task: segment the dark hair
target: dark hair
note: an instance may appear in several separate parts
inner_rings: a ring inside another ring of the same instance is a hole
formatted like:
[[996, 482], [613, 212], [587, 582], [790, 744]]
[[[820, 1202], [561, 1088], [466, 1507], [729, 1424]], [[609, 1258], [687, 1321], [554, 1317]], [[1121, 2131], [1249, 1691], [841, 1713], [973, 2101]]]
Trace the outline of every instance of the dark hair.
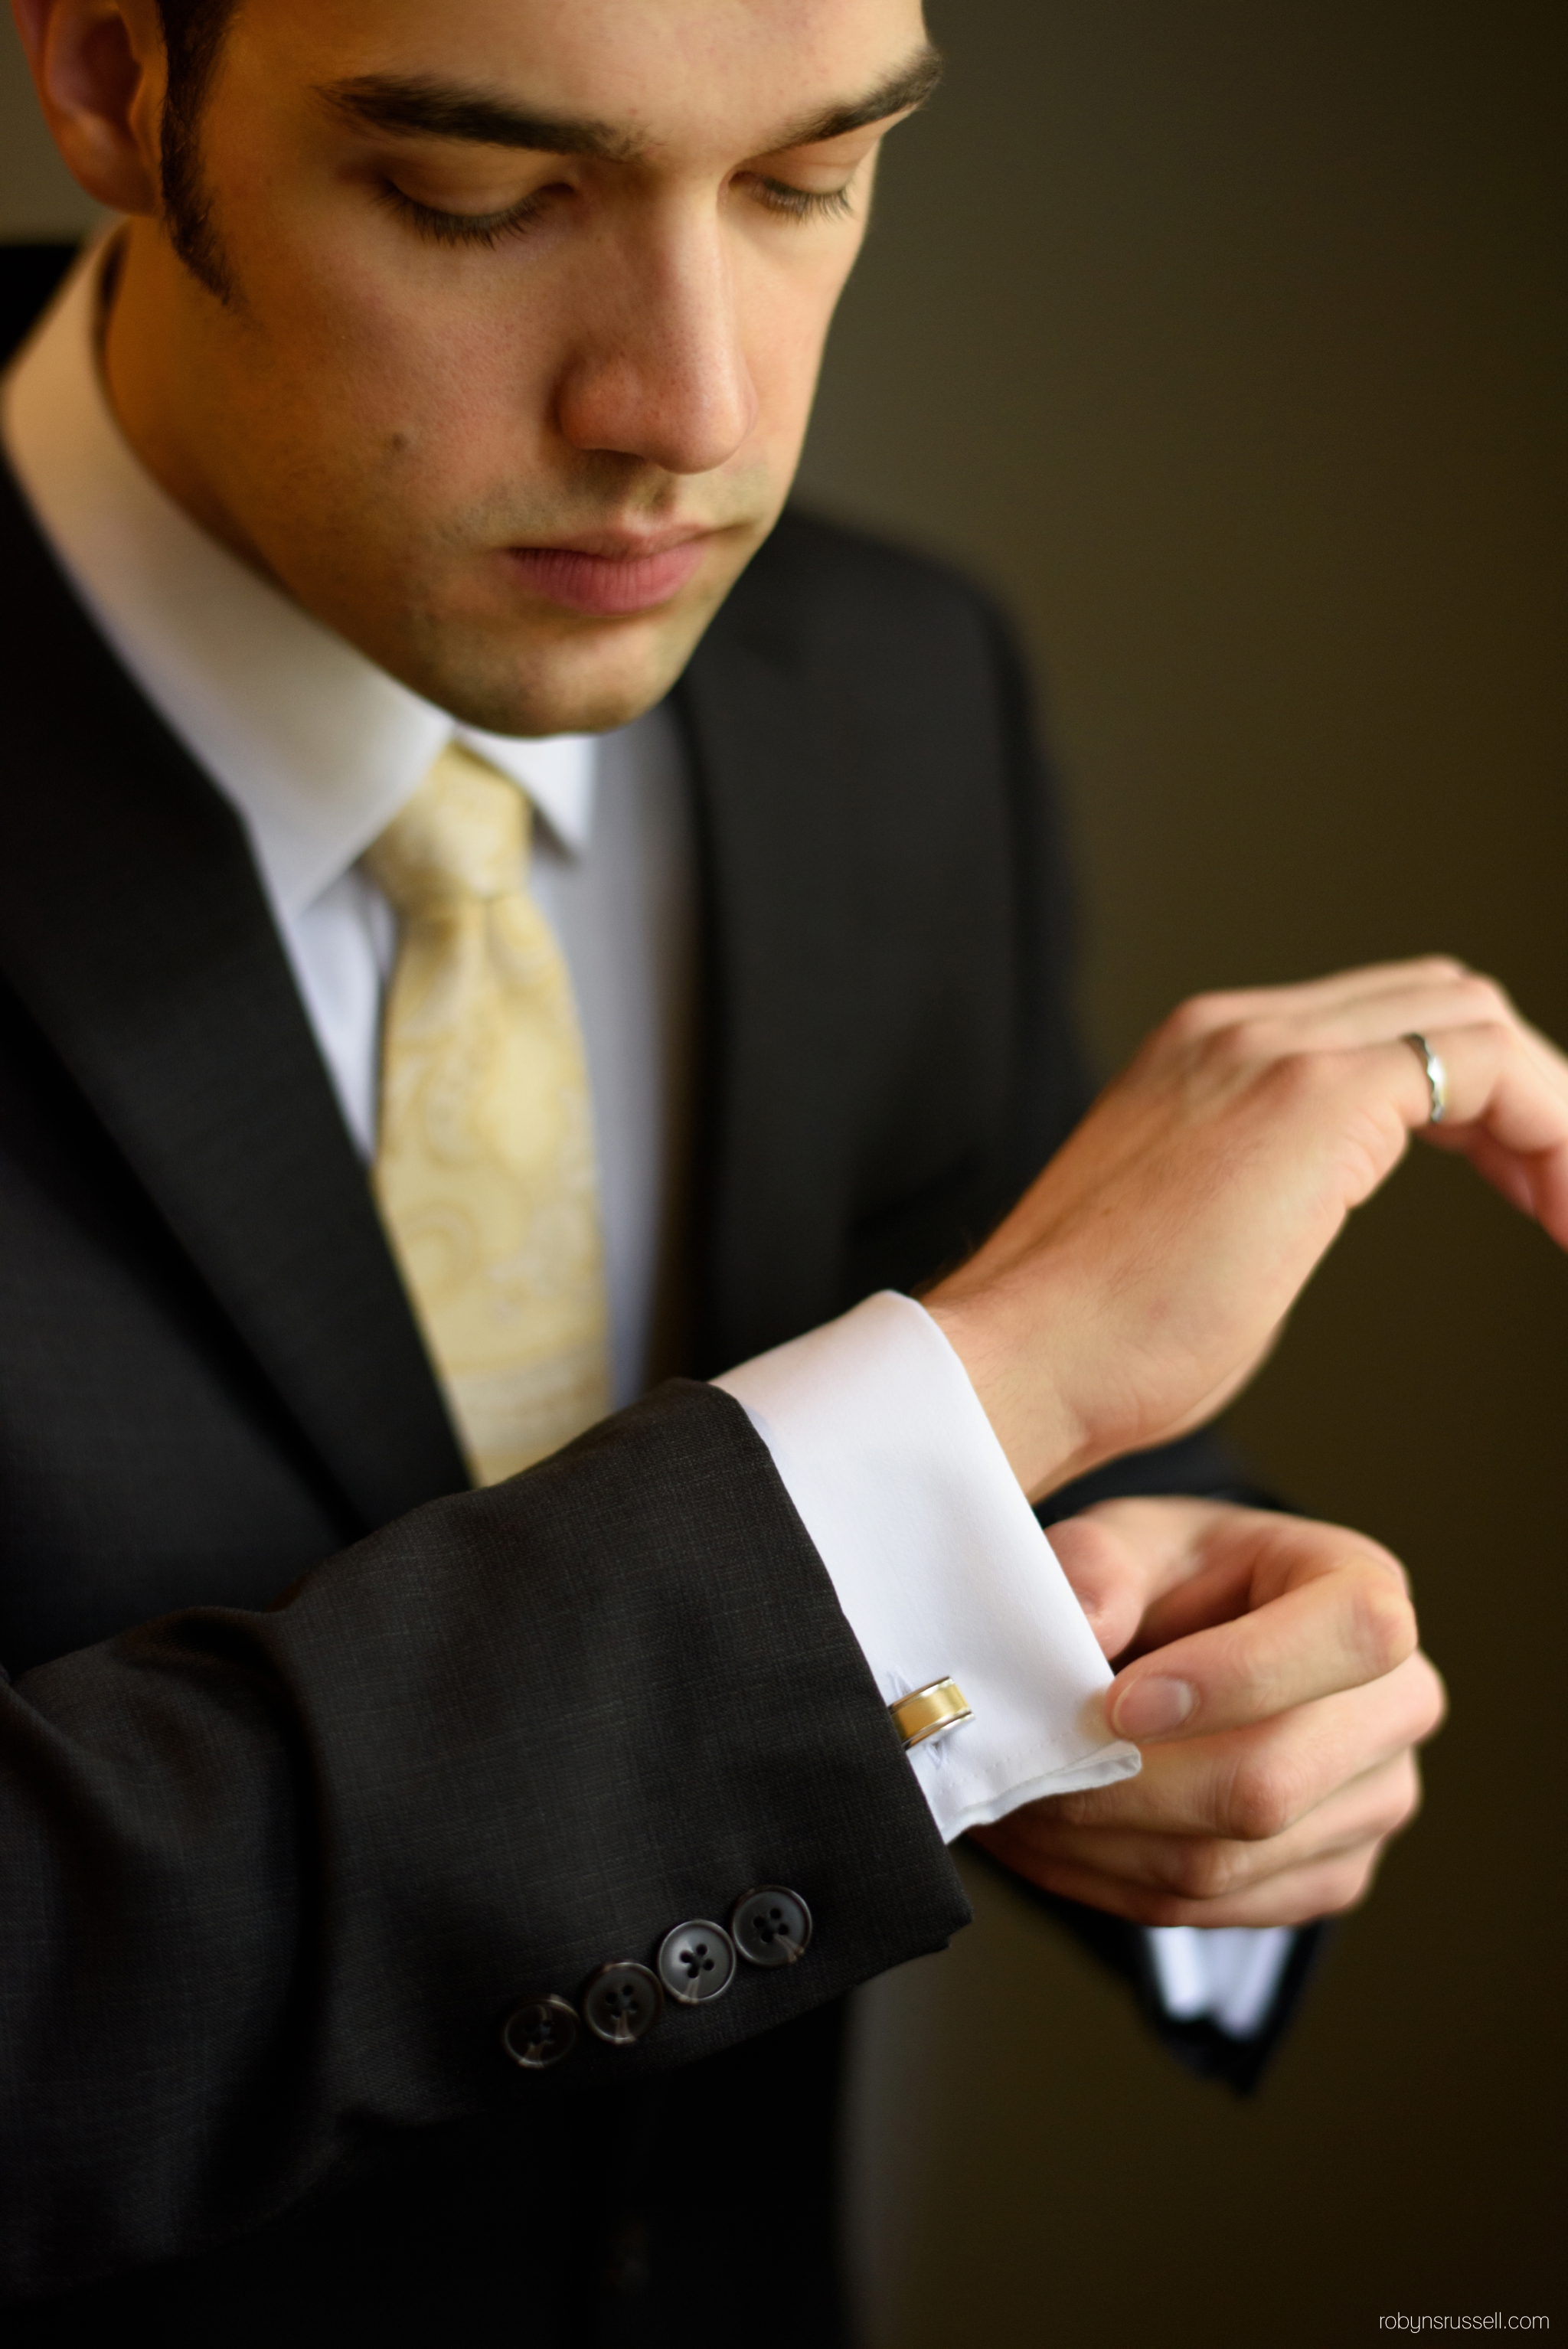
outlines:
[[233, 287], [214, 223], [201, 167], [201, 115], [222, 38], [238, 0], [157, 0], [167, 63], [167, 94], [160, 132], [160, 168], [166, 222], [174, 248], [195, 276], [222, 300], [230, 300]]

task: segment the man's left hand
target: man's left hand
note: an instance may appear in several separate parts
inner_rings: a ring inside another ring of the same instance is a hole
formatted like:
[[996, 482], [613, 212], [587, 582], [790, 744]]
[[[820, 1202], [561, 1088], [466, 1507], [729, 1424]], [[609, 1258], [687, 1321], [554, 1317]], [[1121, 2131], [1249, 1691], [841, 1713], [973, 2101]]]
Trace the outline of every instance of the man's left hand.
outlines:
[[1172, 1498], [1111, 1501], [1051, 1527], [1051, 1542], [1108, 1657], [1121, 1666], [1105, 1699], [1109, 1725], [1143, 1749], [1142, 1773], [1114, 1786], [1030, 1803], [975, 1837], [1003, 1863], [1041, 1887], [1144, 1925], [1290, 1926], [1354, 1907], [1366, 1896], [1387, 1842], [1413, 1818], [1420, 1798], [1416, 1748], [1439, 1727], [1446, 1708], [1442, 1682], [1420, 1650], [1405, 1571], [1377, 1542], [1340, 1527], [1212, 1501]]

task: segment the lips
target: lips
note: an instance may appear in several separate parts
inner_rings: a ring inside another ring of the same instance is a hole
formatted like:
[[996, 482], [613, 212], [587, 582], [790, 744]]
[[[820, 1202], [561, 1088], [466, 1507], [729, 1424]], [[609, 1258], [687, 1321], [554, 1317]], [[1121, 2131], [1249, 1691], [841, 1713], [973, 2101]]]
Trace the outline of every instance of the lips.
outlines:
[[594, 616], [624, 616], [649, 610], [667, 602], [690, 581], [703, 560], [709, 533], [702, 533], [660, 546], [599, 552], [583, 546], [542, 548], [516, 547], [508, 550], [509, 558], [533, 594], [563, 608]]

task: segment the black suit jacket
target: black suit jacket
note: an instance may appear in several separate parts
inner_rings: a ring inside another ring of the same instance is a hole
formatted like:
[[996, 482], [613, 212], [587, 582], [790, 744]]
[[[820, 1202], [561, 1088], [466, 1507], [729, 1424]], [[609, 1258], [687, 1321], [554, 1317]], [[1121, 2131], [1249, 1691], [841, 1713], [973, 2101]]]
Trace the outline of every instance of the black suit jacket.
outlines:
[[[0, 482], [0, 563], [7, 711], [0, 809], [0, 1650], [14, 1677], [0, 1692], [0, 2263], [18, 2338], [66, 2341], [139, 2314], [172, 2339], [310, 2337], [655, 2341], [670, 2314], [722, 2321], [765, 2292], [819, 2343], [833, 2339], [828, 2131], [840, 1994], [873, 1972], [944, 1944], [968, 1909], [828, 1578], [742, 1411], [707, 1385], [676, 1381], [508, 1485], [474, 1495], [233, 814], [122, 673], [71, 595], [9, 481]], [[696, 787], [706, 909], [705, 1036], [690, 1368], [697, 1379], [960, 1255], [1002, 1212], [1078, 1116], [1085, 1097], [1068, 1019], [1064, 868], [1016, 659], [990, 608], [940, 568], [792, 516], [740, 582], [676, 696]], [[762, 1880], [798, 1886], [818, 1920], [810, 1953], [618, 2051], [586, 2043], [556, 2072], [520, 2075], [500, 2053], [499, 2019], [525, 1993], [562, 1991]], [[1202, 1441], [1123, 1472], [1142, 1489], [1220, 1489], [1234, 1473]], [[1057, 1904], [1114, 1964], [1137, 1971], [1137, 1936]]]

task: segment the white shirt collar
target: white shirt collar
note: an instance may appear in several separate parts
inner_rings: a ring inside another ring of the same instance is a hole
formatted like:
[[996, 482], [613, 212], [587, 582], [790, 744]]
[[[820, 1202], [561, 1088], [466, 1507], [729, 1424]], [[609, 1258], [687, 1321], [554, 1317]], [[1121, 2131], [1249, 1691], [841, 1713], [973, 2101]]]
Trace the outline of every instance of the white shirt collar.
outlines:
[[345, 873], [413, 791], [433, 760], [454, 736], [519, 782], [566, 850], [580, 856], [588, 846], [598, 765], [598, 738], [565, 735], [541, 741], [493, 736], [465, 727], [404, 687], [248, 567], [200, 527], [148, 474], [121, 434], [102, 386], [94, 346], [101, 240], [75, 266], [55, 305], [5, 378], [0, 428], [8, 457], [56, 554], [103, 634], [160, 714], [241, 812], [275, 912], [293, 918]]

